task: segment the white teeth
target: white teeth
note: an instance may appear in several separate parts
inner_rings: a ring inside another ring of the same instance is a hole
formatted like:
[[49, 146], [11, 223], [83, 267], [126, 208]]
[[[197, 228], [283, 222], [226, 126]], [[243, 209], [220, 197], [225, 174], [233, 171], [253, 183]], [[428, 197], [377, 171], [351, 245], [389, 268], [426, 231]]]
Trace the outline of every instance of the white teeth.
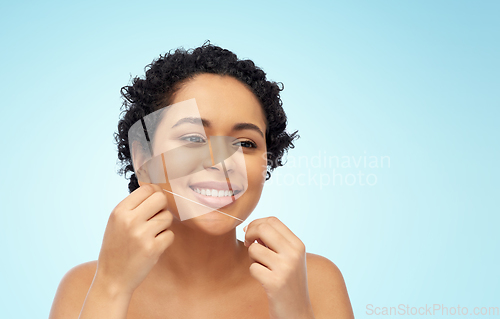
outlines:
[[225, 190], [208, 189], [204, 189], [194, 188], [194, 191], [202, 195], [214, 197], [220, 197], [233, 196], [233, 191]]

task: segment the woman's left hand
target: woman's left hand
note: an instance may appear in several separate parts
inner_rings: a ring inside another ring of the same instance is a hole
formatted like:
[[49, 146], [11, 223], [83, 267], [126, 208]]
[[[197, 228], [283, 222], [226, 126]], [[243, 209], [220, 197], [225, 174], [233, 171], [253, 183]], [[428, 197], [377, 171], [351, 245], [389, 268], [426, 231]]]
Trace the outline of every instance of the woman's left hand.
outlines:
[[276, 217], [270, 217], [255, 220], [245, 227], [245, 244], [248, 248], [249, 256], [253, 262], [250, 267], [250, 272], [253, 277], [262, 284], [267, 294], [269, 303], [269, 314], [272, 319], [313, 319], [314, 317], [308, 291], [306, 264], [306, 253], [305, 246], [297, 236]]

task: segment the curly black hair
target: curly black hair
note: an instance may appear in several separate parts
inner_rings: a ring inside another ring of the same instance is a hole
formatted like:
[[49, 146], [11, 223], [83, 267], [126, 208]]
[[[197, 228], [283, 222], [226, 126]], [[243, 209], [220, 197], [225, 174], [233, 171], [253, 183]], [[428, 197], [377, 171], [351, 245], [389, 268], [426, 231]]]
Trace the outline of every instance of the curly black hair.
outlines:
[[129, 146], [128, 132], [131, 126], [143, 117], [161, 108], [171, 104], [174, 94], [183, 84], [201, 73], [209, 73], [232, 76], [248, 86], [258, 98], [263, 108], [268, 123], [266, 132], [267, 160], [268, 169], [266, 175], [266, 180], [270, 179], [272, 171], [279, 166], [283, 166], [282, 158], [289, 148], [294, 148], [293, 140], [300, 137], [296, 131], [290, 134], [285, 130], [287, 125], [287, 118], [282, 106], [280, 92], [285, 88], [282, 82], [267, 81], [265, 72], [254, 64], [252, 60], [240, 60], [233, 52], [211, 44], [207, 40], [203, 45], [197, 48], [186, 50], [181, 47], [172, 52], [167, 53], [146, 66], [144, 79], [137, 77], [133, 78], [132, 85], [121, 87], [121, 93], [123, 100], [120, 116], [124, 113], [118, 123], [118, 131], [114, 135], [118, 150], [118, 158], [121, 163], [120, 168], [117, 173], [126, 177], [127, 172], [132, 172], [128, 186], [130, 194], [139, 187], [138, 181], [134, 171]]

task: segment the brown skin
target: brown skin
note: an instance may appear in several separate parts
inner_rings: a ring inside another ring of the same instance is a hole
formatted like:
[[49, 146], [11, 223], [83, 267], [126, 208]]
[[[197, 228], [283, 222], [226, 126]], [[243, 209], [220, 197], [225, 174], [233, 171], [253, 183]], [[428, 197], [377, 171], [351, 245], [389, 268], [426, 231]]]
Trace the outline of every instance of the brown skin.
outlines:
[[[341, 273], [333, 263], [324, 257], [307, 253], [303, 244], [281, 221], [272, 217], [252, 221], [246, 230], [246, 243], [237, 240], [235, 228], [241, 221], [216, 212], [189, 219], [181, 222], [172, 195], [165, 192], [157, 185], [148, 185], [140, 182], [141, 187], [125, 198], [112, 212], [105, 232], [99, 260], [80, 265], [70, 270], [62, 280], [57, 292], [50, 315], [50, 319], [69, 318], [85, 318], [270, 318], [276, 319], [310, 318], [353, 318], [353, 313]], [[253, 141], [257, 148], [244, 148], [244, 154], [248, 184], [246, 191], [236, 202], [219, 210], [243, 220], [249, 216], [259, 201], [265, 180], [266, 160], [266, 139], [253, 130], [232, 131], [233, 125], [240, 122], [253, 123], [265, 133], [266, 120], [258, 100], [246, 86], [232, 77], [209, 74], [202, 74], [189, 81], [175, 94], [173, 103], [195, 98], [201, 116], [213, 124], [205, 128], [207, 135], [233, 136], [243, 141]], [[207, 165], [197, 178], [210, 181], [218, 173]], [[107, 307], [109, 314], [102, 311]]]

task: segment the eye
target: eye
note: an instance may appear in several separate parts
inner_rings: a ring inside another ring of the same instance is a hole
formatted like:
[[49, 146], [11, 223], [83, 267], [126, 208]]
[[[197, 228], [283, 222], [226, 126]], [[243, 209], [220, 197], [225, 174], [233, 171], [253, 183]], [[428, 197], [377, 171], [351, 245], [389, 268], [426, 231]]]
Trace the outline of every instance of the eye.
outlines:
[[254, 142], [250, 141], [239, 141], [234, 144], [238, 146], [240, 145], [245, 148], [256, 148], [257, 146]]
[[193, 143], [205, 143], [205, 138], [199, 135], [188, 135], [180, 138], [182, 140]]

